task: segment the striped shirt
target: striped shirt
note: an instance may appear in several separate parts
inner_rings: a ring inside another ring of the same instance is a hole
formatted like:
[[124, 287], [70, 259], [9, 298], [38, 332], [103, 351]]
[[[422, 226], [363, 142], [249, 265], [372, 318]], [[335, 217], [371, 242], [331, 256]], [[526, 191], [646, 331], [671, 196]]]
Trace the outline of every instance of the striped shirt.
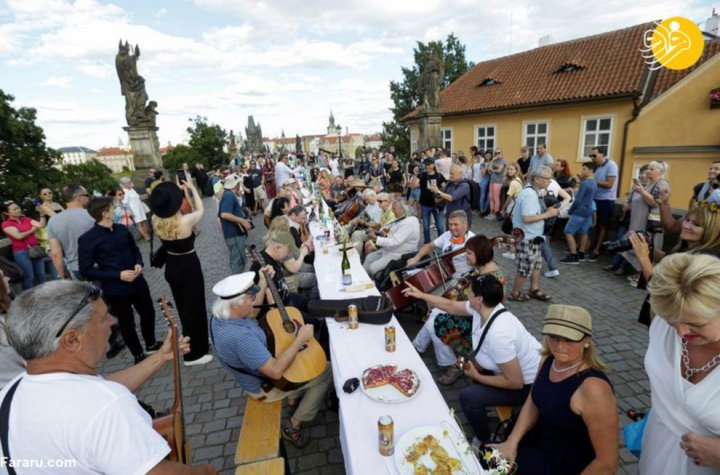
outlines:
[[[239, 385], [247, 392], [256, 394], [262, 393], [261, 382], [261, 375], [259, 370], [272, 356], [267, 347], [267, 337], [255, 318], [238, 318], [220, 319], [213, 316], [210, 323], [212, 337], [216, 355], [220, 361], [234, 376]], [[242, 373], [231, 368], [239, 368], [258, 375], [254, 376]]]

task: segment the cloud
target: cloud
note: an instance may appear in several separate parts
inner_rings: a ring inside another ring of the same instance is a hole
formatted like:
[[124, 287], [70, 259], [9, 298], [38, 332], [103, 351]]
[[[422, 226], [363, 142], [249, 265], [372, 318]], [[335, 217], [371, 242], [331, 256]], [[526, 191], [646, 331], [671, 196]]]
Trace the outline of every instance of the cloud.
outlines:
[[51, 76], [44, 80], [40, 85], [45, 86], [66, 87], [73, 81], [72, 77], [65, 75], [60, 76]]
[[153, 13], [153, 15], [154, 17], [159, 19], [162, 18], [166, 16], [168, 11], [167, 10], [167, 9], [163, 7]]
[[112, 70], [110, 65], [106, 63], [99, 63], [91, 64], [82, 64], [77, 67], [80, 71], [87, 75], [91, 77], [102, 79], [106, 78], [111, 75]]

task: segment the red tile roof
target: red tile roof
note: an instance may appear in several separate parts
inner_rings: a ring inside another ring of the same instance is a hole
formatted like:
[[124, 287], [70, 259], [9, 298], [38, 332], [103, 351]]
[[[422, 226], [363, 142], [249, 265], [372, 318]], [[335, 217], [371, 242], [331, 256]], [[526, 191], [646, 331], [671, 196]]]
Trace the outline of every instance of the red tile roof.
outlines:
[[99, 149], [97, 153], [98, 157], [108, 156], [123, 155], [131, 155], [132, 153], [131, 151], [127, 151], [121, 148], [117, 147], [107, 147]]
[[[617, 97], [630, 97], [640, 93], [645, 66], [639, 50], [643, 46], [643, 34], [654, 27], [654, 23], [650, 22], [619, 30], [537, 48], [527, 51], [479, 63], [441, 92], [442, 109], [443, 115], [454, 115], [525, 107], [537, 105], [572, 102]], [[668, 71], [663, 68], [656, 83], [653, 97], [657, 97], [692, 70], [678, 71]], [[706, 41], [705, 51], [697, 66], [720, 51], [720, 40]], [[403, 118], [411, 119], [417, 116], [417, 109]], [[574, 70], [562, 72], [563, 66], [574, 65]], [[481, 85], [488, 80], [494, 80], [495, 84]]]

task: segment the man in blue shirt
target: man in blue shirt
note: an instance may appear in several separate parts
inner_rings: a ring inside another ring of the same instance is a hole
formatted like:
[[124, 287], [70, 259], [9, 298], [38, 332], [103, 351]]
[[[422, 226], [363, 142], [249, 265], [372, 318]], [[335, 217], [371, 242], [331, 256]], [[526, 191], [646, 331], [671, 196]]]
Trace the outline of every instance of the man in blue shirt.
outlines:
[[536, 154], [531, 157], [528, 169], [528, 181], [529, 179], [529, 174], [533, 169], [537, 169], [543, 166], [550, 167], [554, 162], [552, 155], [547, 151], [547, 147], [545, 143], [539, 142], [536, 148]]
[[243, 271], [245, 266], [245, 250], [246, 246], [247, 232], [254, 227], [242, 207], [238, 198], [241, 182], [240, 178], [236, 175], [231, 175], [224, 179], [223, 192], [220, 199], [218, 215], [221, 221], [222, 229], [224, 238], [229, 250], [229, 265], [232, 272], [239, 273]]
[[[583, 162], [580, 175], [581, 181], [579, 189], [568, 212], [569, 218], [564, 231], [570, 254], [560, 261], [565, 264], [577, 264], [581, 261], [585, 261], [585, 252], [588, 246], [588, 235], [589, 231], [592, 226], [594, 211], [594, 199], [597, 189], [597, 184], [594, 178], [594, 172], [596, 165], [593, 161]], [[580, 235], [580, 251], [578, 252], [577, 244], [574, 237], [575, 233]]]
[[[296, 356], [313, 338], [314, 329], [312, 324], [301, 325], [294, 341], [281, 354], [273, 356], [268, 347], [267, 336], [257, 321], [258, 307], [265, 304], [268, 287], [266, 277], [259, 277], [259, 287], [254, 286], [255, 272], [249, 272], [231, 276], [215, 284], [212, 291], [219, 297], [213, 307], [213, 315], [210, 321], [210, 332], [218, 359], [233, 376], [248, 396], [260, 401], [271, 402], [287, 398], [294, 399], [303, 396], [294, 413], [283, 426], [282, 437], [299, 447], [305, 447], [310, 440], [302, 425], [314, 419], [332, 382], [331, 366], [327, 363], [322, 373], [295, 390], [284, 391], [272, 386], [271, 379], [280, 379], [294, 361]], [[274, 278], [273, 266], [265, 266], [259, 271], [269, 278]]]
[[110, 197], [93, 198], [88, 205], [88, 212], [97, 224], [78, 239], [80, 273], [90, 281], [99, 281], [102, 287], [105, 302], [110, 309], [110, 313], [117, 318], [122, 336], [133, 355], [136, 364], [142, 361], [146, 356], [141, 347], [135, 328], [133, 306], [140, 316], [140, 325], [147, 352], [157, 351], [162, 344], [155, 339], [155, 311], [148, 285], [142, 274], [143, 260], [134, 238], [127, 228], [120, 224], [114, 224], [114, 200]]
[[[541, 252], [544, 241], [544, 221], [559, 215], [559, 207], [546, 208], [544, 202], [540, 197], [540, 191], [546, 189], [552, 178], [552, 172], [550, 168], [542, 166], [530, 169], [528, 183], [518, 196], [513, 211], [513, 227], [521, 229], [524, 233], [524, 238], [517, 246], [516, 255], [517, 269], [512, 291], [507, 300], [514, 301], [527, 301], [530, 297], [543, 301], [551, 300], [550, 296], [542, 292], [539, 288], [539, 279], [543, 261]], [[529, 275], [531, 280], [530, 291], [526, 296], [522, 291], [526, 279]]]
[[592, 252], [588, 257], [588, 261], [592, 262], [597, 261], [602, 243], [605, 239], [610, 221], [612, 217], [617, 196], [618, 180], [618, 167], [615, 162], [606, 157], [606, 147], [600, 146], [592, 149], [590, 157], [597, 166], [594, 176], [597, 183], [597, 190], [595, 196], [595, 202], [597, 210], [597, 226], [595, 246]]
[[[463, 181], [463, 170], [461, 166], [456, 164], [450, 168], [450, 179], [443, 192], [438, 188], [435, 189], [435, 195], [447, 201], [445, 209], [445, 215], [449, 215], [454, 211], [461, 210], [466, 213], [469, 228], [472, 224], [471, 203], [471, 192], [469, 183]], [[438, 230], [439, 235], [443, 233]]]

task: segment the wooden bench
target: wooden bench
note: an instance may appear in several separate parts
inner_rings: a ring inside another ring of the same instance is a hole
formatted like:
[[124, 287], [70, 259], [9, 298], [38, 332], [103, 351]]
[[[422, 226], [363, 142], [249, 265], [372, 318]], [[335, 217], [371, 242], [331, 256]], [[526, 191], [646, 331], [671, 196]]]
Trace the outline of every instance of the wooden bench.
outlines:
[[268, 402], [261, 402], [248, 397], [246, 404], [242, 425], [235, 455], [235, 463], [240, 466], [236, 468], [236, 475], [283, 475], [285, 471], [284, 459], [279, 457], [280, 449], [280, 441], [282, 401]]
[[281, 456], [273, 459], [238, 466], [235, 472], [235, 475], [284, 475], [285, 461]]

